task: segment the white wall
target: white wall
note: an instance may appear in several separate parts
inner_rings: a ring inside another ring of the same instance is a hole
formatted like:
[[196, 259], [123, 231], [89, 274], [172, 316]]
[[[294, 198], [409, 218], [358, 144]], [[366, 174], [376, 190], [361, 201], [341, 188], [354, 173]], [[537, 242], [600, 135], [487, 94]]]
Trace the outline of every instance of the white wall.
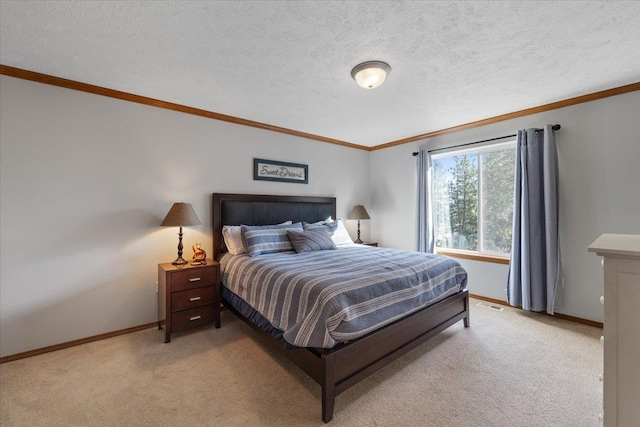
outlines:
[[[37, 83], [0, 76], [0, 356], [4, 356], [157, 321], [156, 293], [157, 263], [176, 259], [177, 229], [158, 226], [174, 201], [191, 202], [203, 225], [185, 228], [185, 259], [192, 256], [191, 245], [198, 242], [211, 255], [211, 192], [337, 196], [338, 215], [346, 216], [355, 203], [369, 204], [369, 152], [227, 123]], [[309, 164], [309, 185], [253, 181], [253, 157]], [[363, 226], [363, 237], [368, 237], [368, 227]], [[348, 222], [353, 234], [355, 223]]]
[[[185, 229], [185, 254], [190, 257], [192, 244], [198, 242], [211, 253], [211, 192], [337, 196], [338, 215], [346, 216], [355, 203], [364, 203], [373, 219], [362, 223], [363, 240], [379, 241], [382, 246], [413, 250], [415, 223], [415, 158], [410, 155], [424, 142], [434, 149], [512, 133], [518, 129], [559, 122], [564, 128], [557, 134], [560, 166], [560, 226], [565, 288], [557, 312], [602, 322], [602, 307], [597, 300], [602, 293], [602, 273], [598, 258], [585, 249], [600, 233], [640, 233], [640, 91], [378, 151], [368, 152], [226, 123], [51, 86], [0, 75], [0, 357], [156, 321], [156, 264], [176, 258], [177, 230], [158, 226], [173, 202], [191, 202], [204, 225]], [[252, 181], [252, 158], [257, 157], [309, 164], [310, 185]], [[471, 292], [503, 300], [508, 266], [461, 260], [470, 275]], [[353, 237], [355, 222], [347, 222]]]
[[[562, 258], [562, 276], [564, 285], [556, 312], [601, 322], [603, 318], [602, 306], [598, 300], [602, 292], [602, 272], [599, 258], [586, 251], [587, 246], [602, 233], [640, 234], [640, 91], [626, 94], [476, 128], [465, 131], [371, 152], [371, 194], [372, 238], [384, 246], [410, 250], [414, 249], [416, 181], [415, 158], [410, 154], [424, 144], [430, 148], [441, 148], [515, 133], [519, 129], [558, 123], [562, 125], [562, 130], [556, 133], [558, 148], [560, 175], [560, 239]], [[504, 300], [508, 266], [460, 259], [461, 264], [470, 272], [469, 288], [472, 293]]]

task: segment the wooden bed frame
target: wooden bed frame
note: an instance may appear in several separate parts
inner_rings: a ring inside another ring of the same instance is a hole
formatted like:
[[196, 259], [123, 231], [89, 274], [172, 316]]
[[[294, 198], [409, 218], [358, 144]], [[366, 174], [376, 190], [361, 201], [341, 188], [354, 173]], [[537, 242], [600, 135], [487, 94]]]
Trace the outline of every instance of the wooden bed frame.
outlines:
[[[445, 329], [461, 320], [467, 328], [470, 324], [468, 291], [464, 290], [441, 301], [422, 309], [353, 341], [341, 344], [322, 352], [306, 348], [285, 349], [283, 343], [262, 330], [239, 313], [224, 300], [224, 306], [262, 334], [268, 336], [270, 343], [322, 386], [322, 419], [326, 423], [332, 420], [335, 400], [337, 395]], [[336, 219], [336, 198], [327, 197], [280, 196], [213, 193], [213, 231], [214, 259], [219, 260], [225, 249], [222, 234], [222, 225], [259, 225], [280, 223], [287, 220], [313, 222], [325, 219], [330, 215]]]

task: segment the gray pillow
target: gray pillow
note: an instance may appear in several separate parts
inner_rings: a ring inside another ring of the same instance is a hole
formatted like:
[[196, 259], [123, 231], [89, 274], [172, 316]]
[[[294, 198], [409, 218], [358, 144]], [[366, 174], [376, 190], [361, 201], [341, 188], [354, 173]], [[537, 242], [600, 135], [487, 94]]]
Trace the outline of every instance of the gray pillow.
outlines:
[[287, 230], [295, 230], [302, 231], [302, 224], [300, 222], [289, 225], [280, 225], [250, 226], [242, 225], [241, 227], [247, 250], [251, 257], [262, 254], [289, 251], [294, 249], [287, 235]]
[[331, 235], [327, 227], [323, 227], [318, 229], [309, 230], [302, 232], [288, 230], [287, 233], [290, 241], [297, 253], [308, 252], [322, 250], [327, 250], [336, 249], [336, 245], [332, 241]]

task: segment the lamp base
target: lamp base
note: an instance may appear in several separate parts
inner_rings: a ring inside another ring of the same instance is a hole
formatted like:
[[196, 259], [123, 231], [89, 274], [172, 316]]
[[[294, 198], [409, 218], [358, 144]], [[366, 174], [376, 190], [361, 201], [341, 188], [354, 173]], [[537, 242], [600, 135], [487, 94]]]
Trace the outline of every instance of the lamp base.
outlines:
[[171, 263], [174, 265], [183, 265], [188, 264], [188, 261], [183, 258], [181, 257], [183, 256], [179, 256], [176, 260]]
[[183, 246], [182, 241], [183, 237], [182, 226], [180, 226], [178, 236], [179, 236], [178, 253], [177, 251], [178, 258], [174, 261], [171, 263], [174, 265], [183, 265], [188, 264], [188, 260], [187, 262], [182, 256], [183, 250]]
[[360, 220], [358, 220], [357, 227], [357, 239], [353, 242], [357, 244], [362, 244], [363, 242], [360, 237]]

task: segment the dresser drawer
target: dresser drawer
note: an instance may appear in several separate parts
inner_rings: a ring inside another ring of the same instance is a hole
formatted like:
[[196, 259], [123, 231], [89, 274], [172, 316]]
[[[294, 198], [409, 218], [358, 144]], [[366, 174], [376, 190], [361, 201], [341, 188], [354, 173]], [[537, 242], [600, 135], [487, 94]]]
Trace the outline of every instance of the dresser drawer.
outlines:
[[218, 268], [199, 268], [197, 269], [191, 269], [172, 273], [171, 282], [172, 280], [171, 289], [173, 291], [179, 291], [214, 285], [217, 281], [217, 276]]
[[178, 312], [172, 314], [172, 332], [180, 331], [208, 323], [212, 322], [214, 319], [214, 305], [208, 305]]
[[214, 303], [215, 297], [215, 291], [216, 287], [212, 286], [198, 288], [184, 291], [173, 292], [171, 296], [171, 308], [172, 312], [175, 312], [198, 307], [205, 305], [210, 305]]

